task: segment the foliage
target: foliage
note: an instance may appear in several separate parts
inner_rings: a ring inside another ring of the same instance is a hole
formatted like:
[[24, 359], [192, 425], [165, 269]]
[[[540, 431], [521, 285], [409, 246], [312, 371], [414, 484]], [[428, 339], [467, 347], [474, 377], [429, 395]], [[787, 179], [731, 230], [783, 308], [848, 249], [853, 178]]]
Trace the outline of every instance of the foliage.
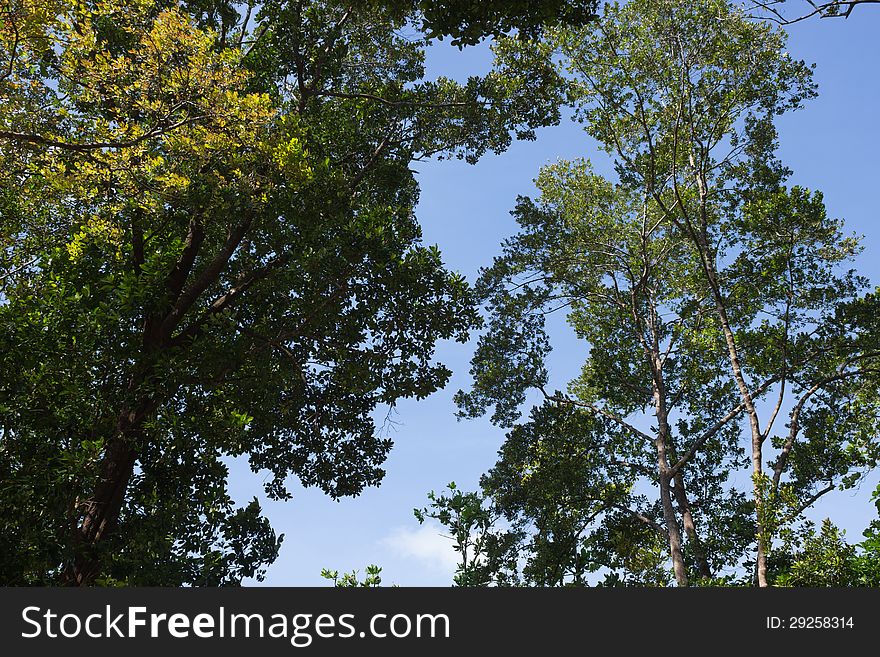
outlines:
[[440, 339], [464, 340], [476, 321], [470, 288], [460, 276], [445, 269], [437, 248], [423, 244], [414, 210], [419, 195], [411, 164], [429, 157], [477, 158], [556, 120], [535, 97], [536, 84], [518, 84], [499, 73], [458, 83], [446, 78], [424, 79], [425, 39], [406, 35], [423, 18], [463, 40], [517, 26], [517, 14], [469, 12], [444, 14], [436, 3], [371, 3], [199, 0], [86, 1], [9, 0], [0, 23], [0, 415], [0, 578], [6, 584], [79, 583], [172, 585], [237, 584], [247, 577], [261, 577], [281, 545], [255, 501], [238, 508], [227, 491], [228, 463], [240, 457], [265, 476], [267, 495], [285, 500], [291, 477], [335, 497], [355, 495], [380, 482], [391, 442], [375, 435], [372, 411], [407, 397], [422, 398], [446, 384], [450, 372], [432, 359]]
[[416, 513], [421, 522], [427, 514], [449, 530], [457, 549], [463, 556], [454, 580], [458, 585], [545, 586], [584, 586], [605, 572], [607, 585], [639, 585], [668, 583], [662, 537], [658, 530], [629, 512], [629, 506], [645, 500], [633, 491], [634, 479], [626, 465], [608, 463], [605, 450], [613, 450], [613, 436], [593, 417], [577, 408], [549, 403], [532, 410], [530, 421], [513, 428], [502, 447], [497, 465], [481, 479], [481, 493], [465, 493], [450, 485], [450, 496], [429, 495], [430, 508]]
[[333, 582], [333, 586], [339, 588], [380, 587], [382, 579], [380, 575], [382, 568], [375, 565], [368, 565], [365, 569], [365, 574], [363, 579], [359, 579], [357, 571], [352, 571], [348, 573], [344, 573], [340, 576], [338, 571], [326, 569], [322, 569], [321, 576]]
[[453, 481], [447, 487], [448, 494], [437, 494], [433, 491], [428, 494], [429, 505], [421, 509], [414, 509], [414, 515], [420, 524], [431, 518], [447, 529], [455, 551], [459, 553], [460, 559], [453, 580], [455, 585], [467, 587], [488, 585], [498, 578], [500, 572], [511, 570], [509, 561], [514, 535], [495, 531], [495, 527], [498, 517], [494, 511], [486, 507], [484, 498], [478, 494], [459, 490]]
[[[637, 562], [653, 573], [656, 535], [662, 534], [677, 583], [719, 581], [752, 564], [757, 584], [768, 584], [766, 555], [779, 533], [800, 522], [805, 509], [833, 489], [853, 487], [878, 457], [877, 296], [864, 293], [868, 282], [846, 267], [859, 250], [858, 240], [826, 213], [820, 193], [786, 184], [790, 173], [776, 157], [775, 116], [798, 108], [815, 93], [808, 66], [786, 55], [784, 33], [750, 19], [724, 1], [657, 0], [609, 7], [598, 24], [579, 29], [562, 28], [548, 32], [544, 42], [506, 41], [499, 49], [499, 64], [511, 77], [527, 77], [534, 61], [559, 70], [557, 79], [585, 130], [612, 157], [617, 178], [599, 176], [585, 159], [544, 166], [537, 180], [539, 199], [520, 198], [513, 214], [521, 228], [476, 284], [489, 318], [472, 363], [473, 388], [457, 395], [463, 417], [493, 411], [492, 421], [512, 428], [495, 469], [481, 485], [505, 511], [509, 489], [529, 499], [534, 453], [521, 457], [519, 440], [533, 431], [539, 445], [558, 443], [555, 458], [574, 459], [580, 445], [590, 446], [589, 457], [570, 468], [551, 458], [534, 505], [514, 509], [537, 542], [550, 518], [572, 520], [567, 547], [555, 557], [556, 576], [535, 583], [581, 582], [593, 563], [615, 570]], [[562, 391], [552, 389], [546, 358], [551, 348], [545, 317], [562, 309], [585, 350], [583, 372]], [[547, 403], [531, 423], [516, 424], [528, 392], [537, 391]], [[625, 519], [623, 549], [616, 534], [617, 509], [602, 503], [609, 478]], [[566, 407], [591, 421], [553, 423], [548, 405]], [[750, 497], [735, 484], [738, 472], [753, 480]], [[530, 561], [547, 552], [532, 544], [523, 552]], [[636, 545], [642, 552], [614, 562]], [[580, 501], [562, 513], [567, 496]]]
[[[774, 584], [778, 586], [841, 587], [880, 587], [880, 543], [878, 531], [880, 520], [874, 520], [864, 533], [865, 540], [856, 545], [847, 543], [843, 532], [833, 525], [830, 519], [825, 518], [819, 531], [810, 523], [796, 534], [792, 532], [785, 536], [785, 543], [774, 553], [776, 570]], [[880, 517], [880, 486], [873, 496]]]
[[425, 0], [402, 2], [395, 0], [378, 0], [377, 4], [417, 8], [424, 30], [429, 37], [451, 37], [453, 45], [463, 46], [477, 43], [487, 36], [499, 36], [514, 30], [525, 36], [538, 37], [547, 25], [560, 24], [583, 24], [595, 18], [599, 2], [595, 0], [484, 0], [477, 2], [470, 0], [448, 0], [442, 3]]

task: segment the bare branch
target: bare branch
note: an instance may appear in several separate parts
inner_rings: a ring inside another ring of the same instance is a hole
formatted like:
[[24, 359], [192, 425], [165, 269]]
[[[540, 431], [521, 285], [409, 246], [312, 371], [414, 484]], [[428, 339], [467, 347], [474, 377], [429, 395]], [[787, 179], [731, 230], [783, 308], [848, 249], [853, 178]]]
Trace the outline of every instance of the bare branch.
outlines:
[[405, 100], [390, 100], [374, 94], [366, 93], [351, 93], [322, 90], [313, 92], [313, 96], [319, 96], [332, 97], [346, 99], [360, 99], [371, 100], [387, 106], [394, 107], [414, 106], [435, 109], [462, 107], [466, 107], [469, 103], [462, 101], [439, 103], [425, 103], [417, 101]]
[[856, 6], [864, 4], [880, 4], [880, 0], [832, 0], [828, 2], [816, 3], [811, 0], [806, 0], [812, 8], [804, 13], [798, 14], [791, 18], [787, 17], [778, 7], [784, 4], [786, 0], [751, 0], [751, 4], [764, 13], [763, 17], [780, 25], [792, 25], [817, 16], [821, 18], [849, 18]]
[[616, 504], [607, 504], [608, 508], [616, 509], [625, 513], [645, 524], [654, 530], [665, 539], [668, 540], [668, 531], [649, 517], [642, 513], [631, 509], [625, 506]]
[[7, 19], [7, 23], [13, 31], [13, 41], [10, 49], [9, 62], [6, 70], [2, 76], [0, 76], [0, 82], [4, 81], [12, 75], [18, 55], [17, 53], [20, 40], [20, 36], [16, 22], [14, 19]]
[[10, 278], [19, 272], [26, 269], [35, 264], [39, 260], [39, 256], [33, 258], [29, 261], [15, 268], [3, 273], [0, 277], [0, 281]]
[[811, 506], [823, 496], [836, 488], [834, 484], [828, 484], [809, 498], [796, 509], [787, 515], [783, 520], [783, 524], [787, 523], [797, 518], [804, 511]]

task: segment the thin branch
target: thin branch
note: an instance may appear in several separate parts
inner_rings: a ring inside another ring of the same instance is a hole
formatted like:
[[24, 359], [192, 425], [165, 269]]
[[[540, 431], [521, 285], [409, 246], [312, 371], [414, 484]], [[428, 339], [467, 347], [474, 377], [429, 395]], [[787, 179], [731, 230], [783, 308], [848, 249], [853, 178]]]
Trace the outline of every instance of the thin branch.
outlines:
[[351, 93], [321, 90], [323, 91], [314, 91], [312, 95], [318, 97], [325, 96], [346, 99], [362, 99], [374, 101], [390, 107], [414, 106], [431, 109], [437, 109], [459, 107], [467, 107], [469, 103], [462, 101], [439, 103], [426, 103], [417, 101], [403, 100], [390, 100], [374, 94], [366, 93]]
[[800, 516], [801, 513], [811, 506], [823, 496], [836, 488], [835, 484], [828, 484], [828, 485], [813, 495], [796, 509], [787, 515], [782, 522], [784, 524], [789, 522]]
[[391, 135], [385, 135], [381, 141], [373, 151], [361, 170], [355, 176], [350, 185], [350, 189], [353, 193], [364, 180], [389, 144], [391, 139]]
[[248, 44], [249, 48], [243, 52], [242, 57], [245, 58], [251, 53], [259, 42], [262, 37], [268, 32], [269, 24], [268, 22], [259, 27], [258, 30], [254, 36], [254, 38], [248, 41], [242, 41], [242, 44]]
[[653, 443], [655, 438], [643, 432], [635, 427], [619, 416], [605, 409], [590, 403], [574, 400], [559, 396], [550, 396], [543, 388], [539, 388], [546, 400], [558, 403], [571, 405], [588, 409], [600, 414], [633, 433], [646, 440]]
[[242, 21], [241, 25], [238, 43], [238, 48], [242, 49], [251, 17], [254, 4], [252, 0], [248, 0], [246, 13]]
[[815, 394], [829, 385], [836, 382], [871, 372], [876, 370], [861, 369], [853, 371], [840, 373], [826, 378], [814, 384], [799, 400], [790, 414], [789, 435], [774, 465], [774, 472], [772, 481], [773, 491], [777, 492], [780, 484], [781, 478], [800, 431], [800, 418], [805, 405]]
[[39, 260], [39, 256], [36, 256], [29, 261], [19, 266], [0, 275], [0, 281], [2, 281], [33, 265]]
[[[747, 407], [747, 403], [743, 401], [729, 412], [714, 425], [704, 432], [700, 437], [695, 440], [687, 451], [677, 462], [671, 469], [673, 475], [679, 471], [695, 454], [707, 441], [713, 437], [731, 421], [741, 414]], [[780, 380], [781, 375], [777, 375], [767, 380], [751, 392], [752, 397], [759, 395]]]
[[625, 460], [617, 460], [611, 461], [611, 464], [635, 470], [639, 472], [646, 477], [653, 478], [657, 475], [656, 471], [643, 465], [624, 459]]
[[767, 19], [784, 26], [796, 24], [816, 16], [823, 18], [848, 18], [858, 4], [879, 4], [880, 0], [835, 0], [818, 4], [807, 0], [813, 9], [792, 19], [787, 17], [773, 5], [783, 4], [784, 0], [751, 0], [753, 5], [767, 12]]
[[132, 147], [158, 136], [164, 135], [186, 125], [190, 125], [211, 117], [214, 115], [203, 115], [182, 120], [166, 126], [158, 125], [148, 131], [139, 137], [128, 140], [115, 140], [89, 143], [67, 142], [54, 138], [32, 133], [23, 133], [5, 130], [0, 130], [0, 138], [15, 141], [57, 148], [77, 152], [87, 152], [104, 149], [122, 149]]
[[661, 526], [649, 517], [642, 513], [631, 509], [623, 505], [607, 503], [608, 508], [616, 509], [629, 515], [650, 527], [660, 534], [664, 539], [668, 540], [668, 531]]
[[204, 227], [200, 221], [194, 218], [190, 221], [183, 249], [179, 258], [166, 280], [165, 286], [169, 292], [171, 303], [176, 303], [183, 289], [205, 237]]
[[764, 430], [761, 440], [762, 443], [766, 441], [781, 410], [785, 398], [788, 369], [788, 351], [791, 316], [792, 301], [794, 294], [794, 274], [792, 264], [794, 249], [794, 237], [792, 233], [789, 243], [789, 248], [787, 256], [788, 288], [786, 298], [786, 304], [784, 316], [784, 325], [782, 351], [782, 375], [778, 399]]
[[6, 71], [0, 78], [1, 83], [11, 76], [14, 70], [17, 57], [17, 52], [20, 40], [20, 36], [17, 25], [14, 19], [10, 19], [8, 22], [12, 29], [14, 34], [13, 42], [10, 50], [9, 63]]

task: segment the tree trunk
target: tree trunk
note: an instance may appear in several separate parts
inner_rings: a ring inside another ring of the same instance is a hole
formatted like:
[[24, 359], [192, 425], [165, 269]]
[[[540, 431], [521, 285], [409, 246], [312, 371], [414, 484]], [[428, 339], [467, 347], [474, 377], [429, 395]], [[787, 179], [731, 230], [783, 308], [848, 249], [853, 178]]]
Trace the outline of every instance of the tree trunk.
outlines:
[[757, 583], [759, 587], [768, 587], [765, 543], [766, 539], [763, 520], [764, 491], [762, 486], [763, 472], [763, 437], [760, 429], [757, 411], [744, 378], [734, 337], [724, 305], [719, 296], [716, 302], [728, 349], [733, 373], [748, 415], [751, 434], [753, 491], [756, 513], [756, 541]]
[[100, 574], [105, 564], [99, 550], [99, 545], [115, 528], [124, 503], [126, 490], [132, 475], [137, 457], [138, 443], [142, 437], [142, 423], [149, 404], [143, 403], [138, 410], [121, 414], [113, 438], [107, 443], [101, 464], [99, 477], [92, 494], [84, 504], [83, 517], [74, 535], [75, 556], [72, 563], [68, 564], [62, 576], [62, 584], [69, 586], [90, 586]]
[[696, 528], [684, 485], [683, 476], [680, 469], [675, 476], [675, 486], [673, 490], [676, 501], [682, 516], [683, 525], [696, 560], [700, 578], [704, 580], [709, 580], [712, 576], [703, 546], [698, 534]]
[[753, 488], [756, 511], [756, 582], [758, 587], [768, 587], [766, 550], [765, 546], [766, 542], [765, 529], [763, 521], [764, 499], [764, 488], [762, 484], [763, 475], [762, 462], [762, 446], [760, 436], [756, 437], [753, 433], [752, 444]]
[[684, 587], [688, 586], [688, 575], [682, 552], [682, 541], [680, 529], [673, 504], [671, 489], [672, 476], [668, 458], [668, 453], [671, 437], [671, 430], [669, 425], [665, 383], [657, 325], [656, 307], [652, 304], [649, 319], [652, 342], [650, 346], [650, 364], [652, 371], [655, 410], [658, 426], [658, 432], [655, 444], [657, 451], [660, 495], [664, 518], [669, 538], [670, 553], [677, 585]]
[[667, 453], [669, 448], [671, 433], [669, 425], [665, 383], [657, 327], [656, 309], [652, 305], [649, 321], [652, 338], [650, 353], [656, 418], [658, 423], [658, 433], [655, 443], [657, 451], [660, 495], [664, 518], [669, 538], [670, 553], [677, 585], [684, 587], [688, 586], [688, 575], [682, 552], [682, 541], [680, 529], [673, 505], [671, 489], [672, 476]]
[[670, 551], [676, 583], [682, 587], [688, 587], [688, 577], [682, 551], [682, 542], [680, 530], [672, 501], [670, 477], [661, 464], [660, 489], [660, 495], [664, 518], [668, 533]]
[[[748, 416], [751, 434], [753, 491], [756, 513], [756, 578], [758, 587], [767, 587], [766, 538], [763, 520], [764, 492], [762, 484], [763, 474], [763, 440], [757, 410], [743, 374], [739, 352], [719, 283], [714, 254], [712, 253], [705, 231], [696, 236], [703, 263], [704, 269], [725, 340], [732, 372]], [[700, 181], [701, 201], [705, 198], [704, 187]]]

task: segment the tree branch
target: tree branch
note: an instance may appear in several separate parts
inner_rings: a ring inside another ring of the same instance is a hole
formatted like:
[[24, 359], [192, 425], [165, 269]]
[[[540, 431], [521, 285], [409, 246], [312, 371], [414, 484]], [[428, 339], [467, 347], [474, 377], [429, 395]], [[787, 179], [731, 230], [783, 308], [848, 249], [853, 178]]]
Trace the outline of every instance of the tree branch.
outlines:
[[104, 149], [122, 149], [132, 147], [158, 136], [167, 134], [178, 128], [196, 123], [208, 118], [212, 118], [212, 115], [204, 115], [181, 120], [167, 126], [157, 125], [139, 137], [127, 140], [115, 140], [87, 143], [67, 142], [54, 138], [32, 133], [23, 133], [5, 130], [0, 130], [0, 139], [46, 146], [76, 152], [87, 152]]
[[578, 401], [558, 396], [551, 396], [542, 388], [540, 388], [541, 392], [548, 401], [576, 406], [586, 408], [600, 414], [633, 433], [646, 440], [653, 443], [655, 438], [641, 431], [623, 419], [607, 410], [590, 403]]
[[784, 444], [779, 456], [774, 464], [774, 472], [772, 481], [774, 494], [778, 491], [782, 475], [800, 431], [800, 418], [804, 407], [812, 396], [830, 384], [867, 373], [874, 370], [859, 370], [840, 373], [817, 382], [801, 397], [790, 414], [789, 435]]
[[782, 522], [784, 524], [789, 522], [795, 519], [804, 511], [811, 506], [823, 496], [836, 488], [834, 484], [828, 484], [828, 485], [813, 495], [797, 509], [793, 511], [784, 518]]
[[[677, 462], [671, 469], [673, 475], [679, 471], [695, 454], [707, 441], [713, 437], [731, 421], [741, 414], [747, 407], [745, 402], [742, 402], [733, 409], [695, 440], [687, 451]], [[754, 396], [758, 395], [780, 380], [781, 375], [777, 375], [767, 380], [763, 383], [751, 393]]]
[[173, 308], [160, 324], [159, 335], [162, 340], [168, 339], [182, 317], [192, 306], [198, 298], [218, 277], [233, 255], [253, 222], [253, 215], [248, 214], [245, 219], [230, 230], [226, 241], [220, 250], [202, 271], [198, 275], [194, 282], [179, 295]]

